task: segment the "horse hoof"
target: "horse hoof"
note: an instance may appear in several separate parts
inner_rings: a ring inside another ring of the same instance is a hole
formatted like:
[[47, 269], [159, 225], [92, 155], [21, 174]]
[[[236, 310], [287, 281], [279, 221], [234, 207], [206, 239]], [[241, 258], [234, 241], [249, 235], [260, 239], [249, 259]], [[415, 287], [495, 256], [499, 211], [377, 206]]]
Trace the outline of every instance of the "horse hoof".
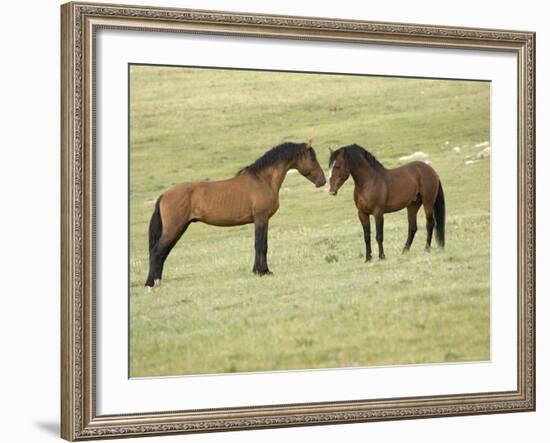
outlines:
[[425, 252], [430, 253], [431, 251], [431, 247], [427, 246], [425, 248]]
[[365, 260], [365, 263], [371, 262], [372, 260], [372, 256], [367, 256]]
[[272, 272], [268, 270], [255, 270], [254, 273], [260, 276], [268, 275], [272, 275]]
[[385, 260], [386, 259], [385, 255], [380, 255], [379, 258], [379, 260]]
[[157, 289], [158, 288], [160, 287], [161, 281], [160, 279], [156, 279], [154, 280], [154, 284], [153, 288]]

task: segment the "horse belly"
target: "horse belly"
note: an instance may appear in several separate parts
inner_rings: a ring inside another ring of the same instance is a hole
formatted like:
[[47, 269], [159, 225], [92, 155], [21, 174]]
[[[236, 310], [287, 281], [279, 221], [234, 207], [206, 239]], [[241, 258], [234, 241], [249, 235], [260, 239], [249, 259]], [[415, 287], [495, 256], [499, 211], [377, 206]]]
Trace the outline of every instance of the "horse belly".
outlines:
[[391, 199], [387, 204], [384, 212], [389, 213], [396, 212], [405, 208], [413, 203], [417, 202], [418, 198], [417, 194], [407, 195], [401, 196], [397, 198]]
[[196, 193], [193, 197], [196, 210], [193, 216], [194, 220], [203, 222], [210, 225], [227, 227], [247, 224], [253, 222], [252, 213], [249, 200], [239, 192], [231, 192], [231, 190], [217, 189], [217, 185], [211, 188], [202, 190], [203, 192]]
[[[385, 212], [395, 212], [405, 208], [414, 203], [421, 203], [419, 182], [412, 173], [406, 171], [398, 174], [394, 172], [390, 177], [386, 202]], [[399, 172], [402, 168], [398, 168]]]
[[223, 227], [238, 226], [254, 222], [251, 216], [239, 214], [227, 214], [229, 213], [222, 214], [210, 213], [199, 218], [199, 221], [203, 222], [210, 225]]

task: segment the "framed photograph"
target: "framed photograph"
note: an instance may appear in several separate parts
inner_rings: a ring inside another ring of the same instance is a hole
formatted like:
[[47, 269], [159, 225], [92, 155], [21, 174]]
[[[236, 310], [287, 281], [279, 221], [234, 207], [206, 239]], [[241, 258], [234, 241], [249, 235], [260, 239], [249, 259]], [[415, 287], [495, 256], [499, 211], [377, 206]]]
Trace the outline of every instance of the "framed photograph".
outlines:
[[535, 410], [535, 37], [531, 32], [98, 4], [76, 2], [62, 5], [62, 305], [61, 435], [68, 440], [205, 432], [527, 411]]

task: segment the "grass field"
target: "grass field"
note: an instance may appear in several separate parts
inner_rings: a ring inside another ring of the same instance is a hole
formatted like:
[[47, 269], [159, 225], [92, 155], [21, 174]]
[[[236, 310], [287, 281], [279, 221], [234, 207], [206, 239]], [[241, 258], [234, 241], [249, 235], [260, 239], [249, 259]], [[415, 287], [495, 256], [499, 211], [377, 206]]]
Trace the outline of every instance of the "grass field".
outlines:
[[[130, 302], [130, 376], [149, 376], [489, 360], [490, 352], [489, 234], [490, 230], [490, 160], [475, 158], [489, 140], [489, 83], [474, 82], [321, 75], [135, 66], [131, 67]], [[282, 141], [306, 141], [312, 138], [322, 167], [327, 168], [328, 150], [356, 142], [370, 150], [388, 168], [405, 163], [399, 158], [422, 150], [439, 174], [445, 190], [447, 207], [447, 246], [445, 252], [424, 253], [425, 219], [419, 211], [419, 230], [409, 255], [400, 255], [407, 235], [406, 211], [385, 215], [385, 261], [365, 264], [362, 232], [352, 197], [353, 183], [350, 179], [334, 198], [296, 173], [288, 175], [280, 191], [280, 209], [270, 222], [268, 262], [274, 276], [259, 277], [251, 273], [254, 255], [253, 224], [229, 229], [194, 223], [173, 250], [166, 263], [162, 288], [150, 294], [143, 285], [148, 271], [147, 231], [155, 199], [169, 186], [184, 181], [225, 179]]]

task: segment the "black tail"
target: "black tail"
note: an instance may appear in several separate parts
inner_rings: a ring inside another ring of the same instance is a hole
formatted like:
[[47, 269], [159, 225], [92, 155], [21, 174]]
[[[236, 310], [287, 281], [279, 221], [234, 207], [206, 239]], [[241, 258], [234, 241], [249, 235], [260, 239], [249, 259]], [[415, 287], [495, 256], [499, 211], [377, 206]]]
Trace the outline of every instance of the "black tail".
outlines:
[[438, 244], [441, 248], [445, 248], [445, 200], [443, 188], [441, 182], [439, 182], [439, 186], [433, 210], [436, 224], [435, 228], [436, 230], [436, 239]]
[[[161, 197], [159, 197], [155, 204], [155, 208], [152, 215], [149, 226], [149, 255], [151, 258], [152, 251], [159, 241], [162, 235], [162, 222], [160, 212], [160, 203]], [[152, 287], [154, 283], [154, 277], [151, 272], [152, 270], [150, 267], [149, 275], [145, 285]]]
[[155, 208], [150, 221], [149, 230], [149, 253], [152, 248], [156, 245], [160, 238], [162, 234], [162, 222], [160, 214], [160, 196], [155, 203]]

